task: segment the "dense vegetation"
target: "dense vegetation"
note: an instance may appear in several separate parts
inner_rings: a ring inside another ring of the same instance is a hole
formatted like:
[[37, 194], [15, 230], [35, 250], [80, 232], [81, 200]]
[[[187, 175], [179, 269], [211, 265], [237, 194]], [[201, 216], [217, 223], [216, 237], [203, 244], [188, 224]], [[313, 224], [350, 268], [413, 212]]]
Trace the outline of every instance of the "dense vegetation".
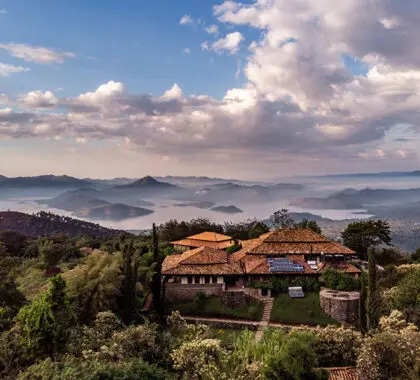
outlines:
[[61, 216], [47, 212], [42, 211], [32, 215], [19, 212], [7, 211], [0, 213], [0, 230], [7, 230], [21, 233], [27, 236], [33, 237], [44, 236], [52, 236], [56, 234], [64, 234], [70, 236], [79, 236], [83, 235], [100, 237], [105, 239], [114, 237], [123, 232], [106, 228], [94, 223], [84, 221], [64, 216]]
[[[342, 366], [357, 366], [361, 378], [369, 380], [394, 379], [417, 379], [419, 375], [420, 275], [419, 252], [405, 258], [379, 250], [369, 251], [369, 272], [358, 285], [367, 294], [361, 308], [362, 316], [368, 316], [364, 334], [332, 325], [323, 328], [301, 329], [286, 332], [277, 328], [267, 329], [261, 341], [256, 342], [254, 334], [245, 330], [228, 340], [220, 339], [219, 331], [200, 325], [187, 325], [177, 312], [162, 316], [159, 268], [164, 256], [173, 253], [168, 241], [205, 230], [230, 231], [238, 240], [243, 236], [251, 237], [257, 231], [266, 231], [265, 225], [257, 220], [235, 225], [215, 225], [204, 219], [187, 222], [172, 221], [155, 229], [154, 234], [147, 233], [137, 236], [122, 233], [113, 237], [55, 235], [32, 237], [13, 232], [0, 232], [0, 377], [7, 379], [181, 379], [253, 379], [327, 379], [328, 372], [319, 368]], [[283, 292], [289, 283], [279, 280], [270, 284], [284, 299], [281, 305], [273, 308], [274, 319], [296, 323], [305, 323], [318, 317], [318, 325], [331, 323], [315, 303], [319, 286], [309, 280], [302, 286], [315, 292], [293, 304]], [[192, 307], [215, 309], [215, 301], [198, 296]], [[150, 310], [143, 309], [151, 295], [156, 295]], [[250, 306], [241, 312], [257, 316], [262, 310], [252, 311]], [[387, 262], [384, 271], [378, 271], [375, 262]]]

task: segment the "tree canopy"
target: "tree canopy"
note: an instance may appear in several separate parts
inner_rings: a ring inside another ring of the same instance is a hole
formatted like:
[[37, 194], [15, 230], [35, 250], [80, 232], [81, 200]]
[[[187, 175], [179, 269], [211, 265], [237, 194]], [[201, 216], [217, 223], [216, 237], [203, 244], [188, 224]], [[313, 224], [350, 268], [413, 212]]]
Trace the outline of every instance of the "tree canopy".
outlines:
[[388, 222], [380, 220], [366, 220], [354, 222], [349, 224], [342, 233], [343, 244], [355, 251], [363, 260], [367, 259], [368, 248], [384, 244], [390, 245], [392, 239], [391, 236], [391, 231]]

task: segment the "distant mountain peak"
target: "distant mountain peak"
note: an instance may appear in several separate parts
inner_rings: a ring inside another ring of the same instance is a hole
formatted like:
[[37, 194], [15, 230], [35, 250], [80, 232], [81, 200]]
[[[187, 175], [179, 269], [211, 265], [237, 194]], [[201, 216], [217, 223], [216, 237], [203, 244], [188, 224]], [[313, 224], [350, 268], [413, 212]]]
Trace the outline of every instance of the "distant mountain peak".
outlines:
[[177, 186], [170, 184], [166, 182], [161, 182], [157, 180], [150, 176], [146, 176], [142, 178], [130, 183], [129, 184], [116, 186], [118, 188], [176, 188]]
[[161, 183], [152, 177], [153, 176], [148, 175], [136, 181], [135, 182], [135, 183], [149, 185], [155, 185]]

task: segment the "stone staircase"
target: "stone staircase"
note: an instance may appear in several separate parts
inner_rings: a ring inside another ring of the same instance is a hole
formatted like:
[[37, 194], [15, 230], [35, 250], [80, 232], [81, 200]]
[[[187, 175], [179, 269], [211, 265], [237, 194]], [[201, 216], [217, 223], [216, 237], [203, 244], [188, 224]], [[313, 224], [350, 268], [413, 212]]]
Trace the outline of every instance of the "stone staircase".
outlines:
[[270, 319], [270, 317], [273, 306], [274, 299], [272, 298], [264, 298], [263, 300], [264, 304], [264, 308], [262, 318], [256, 333], [255, 338], [257, 342], [260, 341], [263, 336], [264, 332], [264, 330], [268, 327]]

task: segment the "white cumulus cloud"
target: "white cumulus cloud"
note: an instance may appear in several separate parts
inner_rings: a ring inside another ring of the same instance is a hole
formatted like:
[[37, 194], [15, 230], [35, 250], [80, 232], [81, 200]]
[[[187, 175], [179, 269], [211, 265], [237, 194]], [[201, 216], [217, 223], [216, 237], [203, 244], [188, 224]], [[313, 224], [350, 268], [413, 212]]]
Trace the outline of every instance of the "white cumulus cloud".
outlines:
[[239, 49], [240, 44], [244, 39], [244, 38], [240, 32], [233, 32], [228, 34], [224, 37], [214, 42], [211, 46], [212, 50], [216, 51], [217, 52], [221, 52], [225, 51], [229, 53], [230, 54], [235, 54]]

